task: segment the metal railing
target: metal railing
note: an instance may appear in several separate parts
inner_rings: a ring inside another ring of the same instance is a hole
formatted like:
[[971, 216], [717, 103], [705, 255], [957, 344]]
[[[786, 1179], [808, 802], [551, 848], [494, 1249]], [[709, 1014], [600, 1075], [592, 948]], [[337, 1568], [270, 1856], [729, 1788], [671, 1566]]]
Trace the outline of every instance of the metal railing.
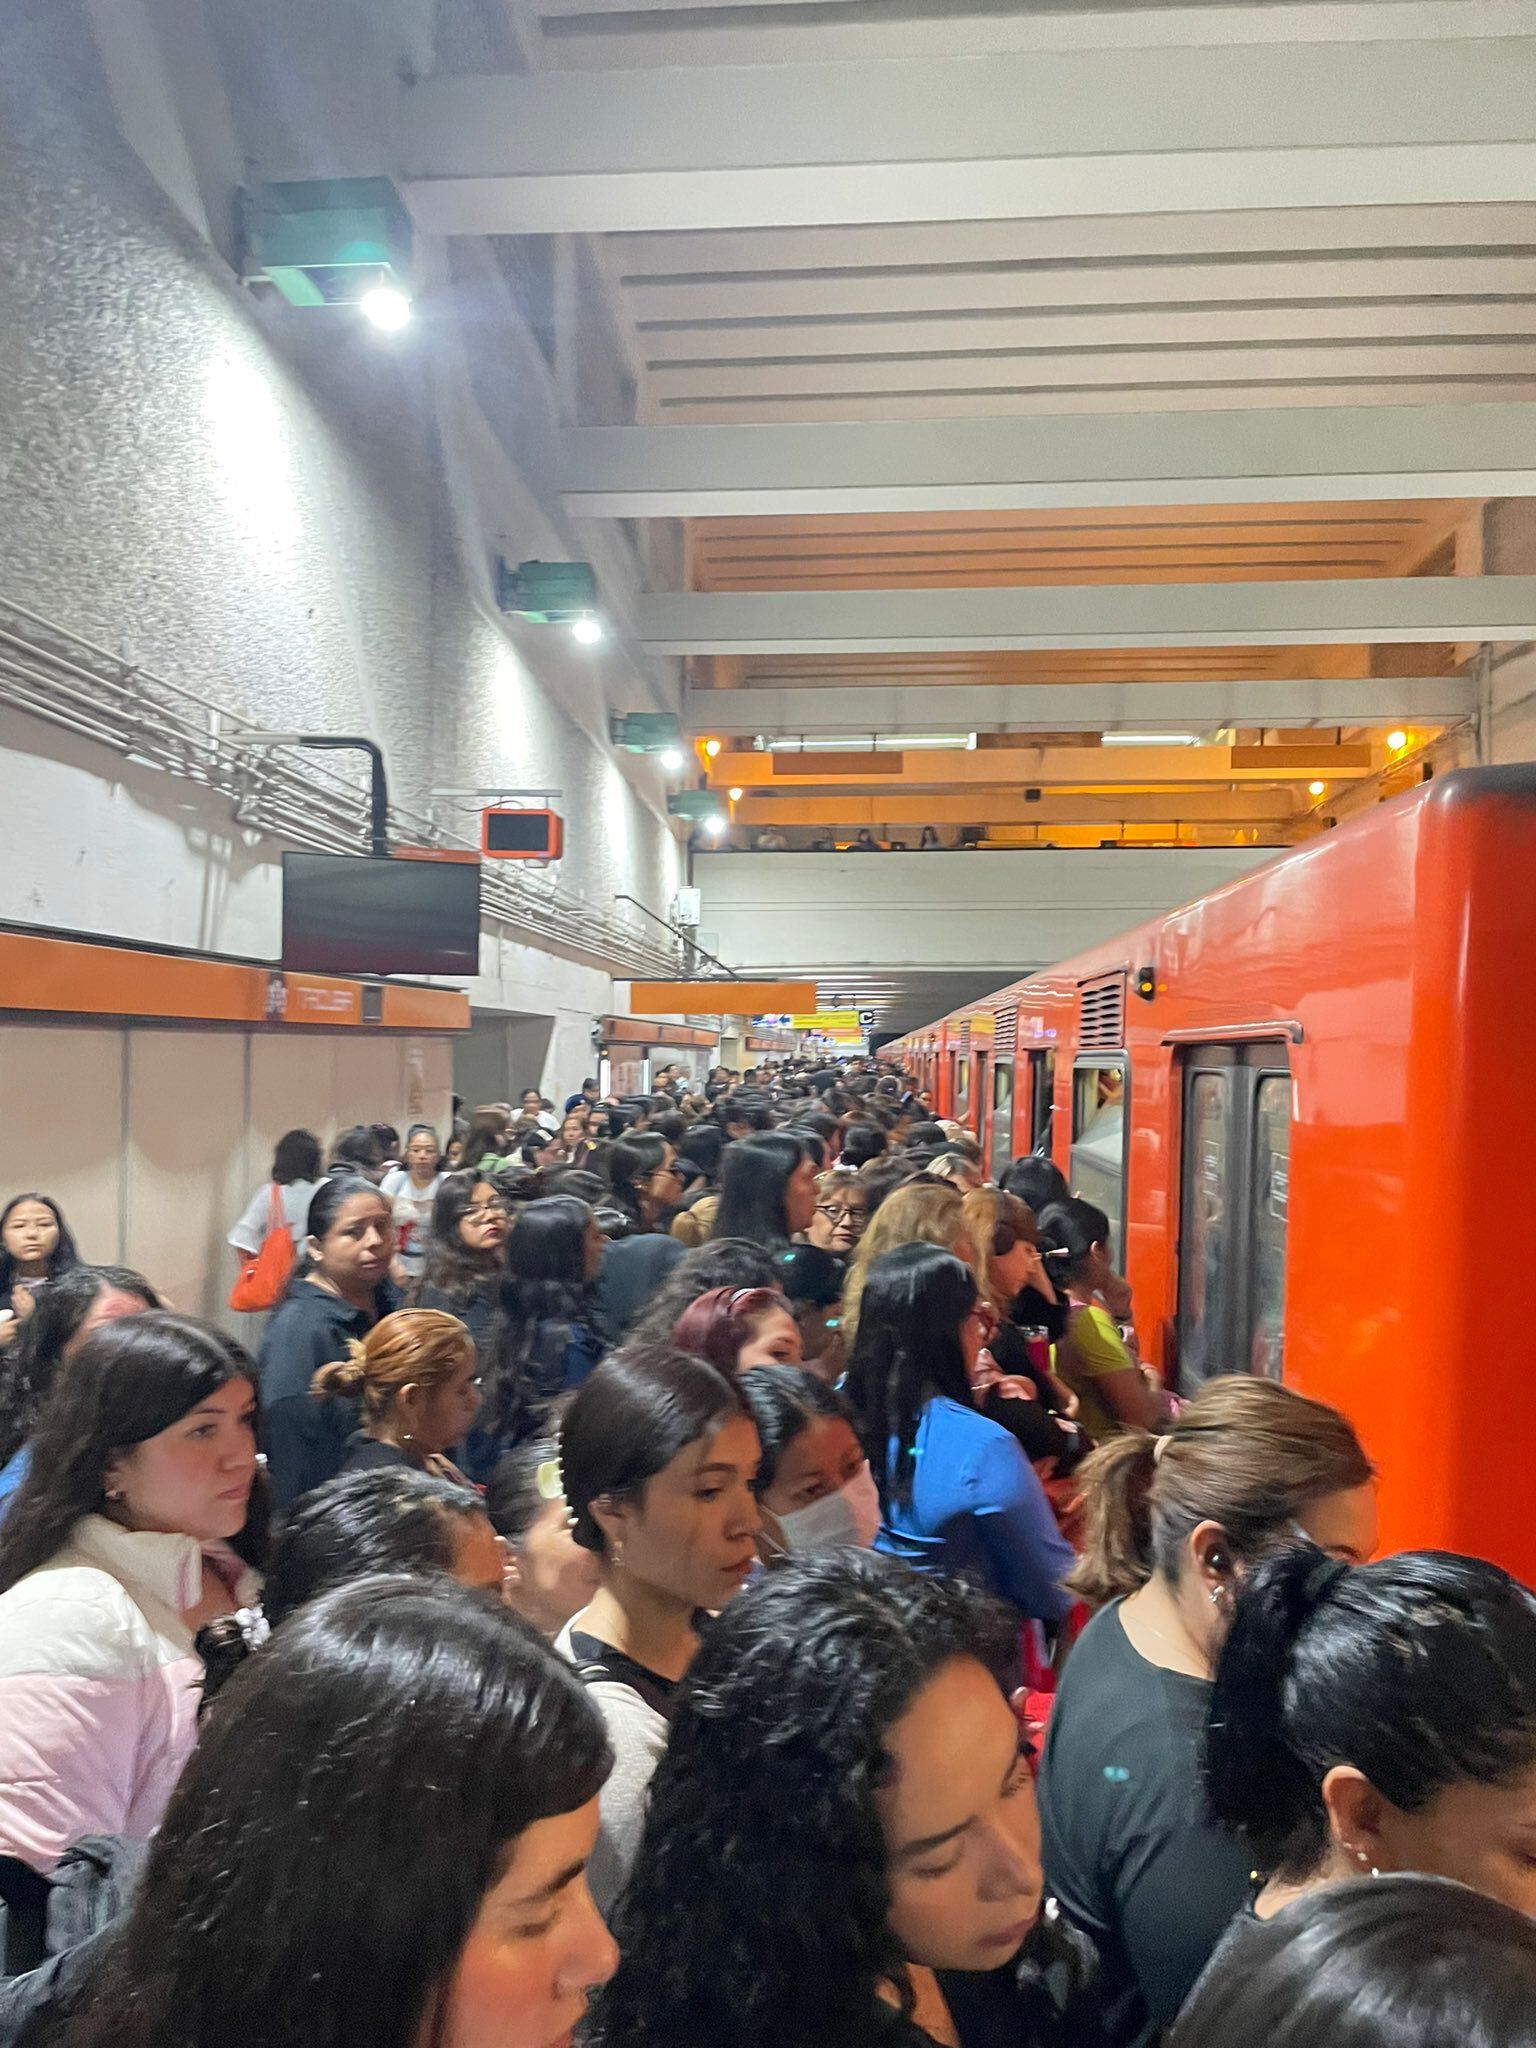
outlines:
[[[228, 799], [233, 822], [291, 845], [321, 851], [362, 853], [370, 843], [367, 790], [320, 756], [282, 747], [252, 750], [263, 730], [212, 700], [132, 663], [0, 596], [0, 703], [95, 742], [135, 762], [193, 782]], [[491, 863], [482, 870], [482, 914], [514, 935], [556, 953], [622, 976], [674, 975], [689, 962], [689, 950], [681, 932], [668, 945], [625, 917], [610, 915], [547, 876]], [[414, 811], [391, 804], [388, 825], [396, 844], [471, 849], [475, 842]]]

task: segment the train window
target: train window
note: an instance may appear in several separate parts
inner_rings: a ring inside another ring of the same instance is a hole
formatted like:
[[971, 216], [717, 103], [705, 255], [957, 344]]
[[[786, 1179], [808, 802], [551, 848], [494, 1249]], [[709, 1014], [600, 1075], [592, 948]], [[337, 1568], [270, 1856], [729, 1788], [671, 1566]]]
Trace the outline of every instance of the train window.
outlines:
[[994, 1065], [993, 1074], [989, 1169], [992, 1180], [998, 1180], [1012, 1159], [1012, 1142], [1014, 1067], [1012, 1062], [1000, 1061]]
[[1293, 1096], [1285, 1049], [1270, 1043], [1193, 1048], [1185, 1060], [1179, 1249], [1178, 1355], [1180, 1387], [1187, 1393], [1217, 1374], [1253, 1372], [1278, 1379], [1282, 1376], [1290, 1131]]
[[1126, 1070], [1123, 1061], [1080, 1063], [1074, 1070], [1073, 1138], [1068, 1176], [1074, 1191], [1103, 1209], [1111, 1220], [1111, 1257], [1118, 1269], [1123, 1261], [1125, 1227]]
[[1030, 1052], [1032, 1083], [1031, 1129], [1030, 1151], [1050, 1156], [1053, 1148], [1053, 1104], [1055, 1088], [1056, 1054], [1054, 1047]]
[[1283, 1377], [1285, 1280], [1292, 1084], [1288, 1074], [1264, 1074], [1259, 1081], [1255, 1100], [1252, 1157], [1250, 1243], [1251, 1314], [1250, 1369], [1255, 1373], [1278, 1380]]
[[977, 1136], [982, 1137], [988, 1106], [987, 1081], [988, 1053], [980, 1049], [973, 1057], [971, 1078], [968, 1093], [968, 1104], [973, 1113], [969, 1119]]

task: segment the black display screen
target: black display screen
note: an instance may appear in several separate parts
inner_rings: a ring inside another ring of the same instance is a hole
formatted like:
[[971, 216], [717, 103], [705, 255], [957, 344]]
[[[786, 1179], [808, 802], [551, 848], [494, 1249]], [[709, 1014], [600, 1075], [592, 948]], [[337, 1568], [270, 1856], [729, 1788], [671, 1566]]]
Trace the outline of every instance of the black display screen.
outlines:
[[419, 860], [304, 853], [284, 853], [281, 962], [285, 969], [326, 974], [475, 976], [479, 969], [480, 868], [478, 862]]
[[552, 829], [555, 822], [547, 811], [521, 812], [502, 810], [487, 813], [485, 819], [485, 847], [487, 852], [524, 854], [548, 857], [551, 852]]

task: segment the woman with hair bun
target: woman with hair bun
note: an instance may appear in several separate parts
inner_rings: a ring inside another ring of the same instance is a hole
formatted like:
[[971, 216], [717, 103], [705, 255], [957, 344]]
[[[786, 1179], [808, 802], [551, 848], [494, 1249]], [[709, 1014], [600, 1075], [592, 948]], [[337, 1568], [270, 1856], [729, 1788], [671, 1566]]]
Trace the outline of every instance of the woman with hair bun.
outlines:
[[671, 1331], [671, 1342], [680, 1349], [702, 1357], [731, 1376], [756, 1366], [801, 1363], [803, 1351], [800, 1329], [783, 1295], [775, 1288], [718, 1288], [699, 1296], [684, 1312]]
[[1306, 1544], [1260, 1565], [1239, 1591], [1211, 1696], [1204, 1769], [1212, 1814], [1242, 1842], [1263, 1881], [1250, 1910], [1239, 1916], [1211, 1969], [1243, 1964], [1253, 1929], [1298, 1898], [1328, 1884], [1404, 1870], [1451, 1878], [1536, 1918], [1536, 1597], [1491, 1562], [1444, 1553], [1406, 1553], [1351, 1570]]
[[1149, 2042], [1173, 2019], [1245, 1895], [1253, 1859], [1240, 1841], [1205, 1815], [1198, 1761], [1216, 1663], [1242, 1577], [1267, 1555], [1306, 1539], [1345, 1563], [1360, 1563], [1375, 1549], [1376, 1525], [1372, 1469], [1348, 1421], [1334, 1410], [1262, 1379], [1230, 1378], [1211, 1381], [1190, 1401], [1166, 1437], [1127, 1429], [1094, 1452], [1078, 1471], [1085, 1497], [1083, 1555], [1067, 1586], [1101, 1609], [1072, 1649], [1051, 1714], [1040, 1781], [1046, 1872], [1063, 1910], [1098, 1943], [1103, 1958], [1107, 2040], [1122, 2047]]
[[312, 1392], [316, 1400], [338, 1397], [361, 1399], [363, 1425], [348, 1441], [341, 1469], [347, 1473], [404, 1465], [466, 1485], [447, 1453], [465, 1437], [479, 1411], [481, 1397], [475, 1346], [462, 1322], [447, 1313], [429, 1309], [405, 1309], [384, 1317], [360, 1340], [350, 1340], [346, 1358], [324, 1365], [315, 1375]]

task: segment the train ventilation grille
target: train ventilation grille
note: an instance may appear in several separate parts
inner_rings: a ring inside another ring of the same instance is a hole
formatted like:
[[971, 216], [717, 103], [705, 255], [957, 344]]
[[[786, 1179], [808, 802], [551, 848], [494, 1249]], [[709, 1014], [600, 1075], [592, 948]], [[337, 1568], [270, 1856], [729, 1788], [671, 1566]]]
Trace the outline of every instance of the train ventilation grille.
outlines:
[[1117, 1051], [1124, 1046], [1125, 981], [1123, 976], [1118, 975], [1084, 986], [1081, 990], [1080, 1050], [1084, 1052]]
[[997, 1014], [994, 1035], [994, 1059], [998, 1061], [1015, 1057], [1017, 1043], [1017, 1010], [1010, 1010]]

